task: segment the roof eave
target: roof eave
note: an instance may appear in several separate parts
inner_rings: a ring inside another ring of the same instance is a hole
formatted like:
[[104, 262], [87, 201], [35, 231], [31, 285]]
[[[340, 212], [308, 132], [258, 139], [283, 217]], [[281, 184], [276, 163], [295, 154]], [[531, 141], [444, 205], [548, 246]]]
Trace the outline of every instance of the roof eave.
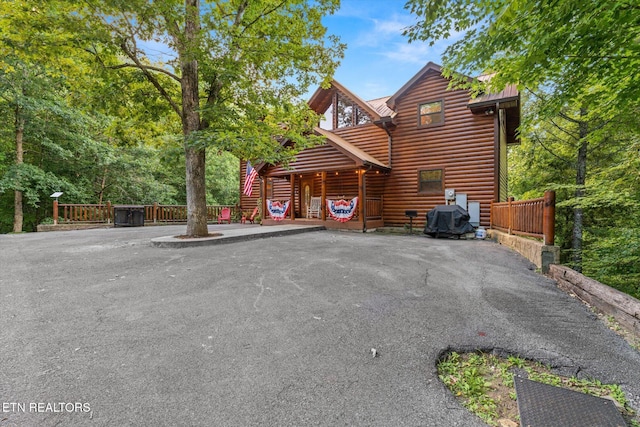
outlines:
[[475, 102], [471, 102], [471, 101], [467, 104], [467, 108], [471, 109], [472, 111], [477, 110], [483, 110], [490, 107], [495, 107], [500, 108], [500, 104], [504, 104], [509, 103], [514, 101], [518, 102], [520, 100], [520, 96], [520, 95], [502, 98], [483, 101]]

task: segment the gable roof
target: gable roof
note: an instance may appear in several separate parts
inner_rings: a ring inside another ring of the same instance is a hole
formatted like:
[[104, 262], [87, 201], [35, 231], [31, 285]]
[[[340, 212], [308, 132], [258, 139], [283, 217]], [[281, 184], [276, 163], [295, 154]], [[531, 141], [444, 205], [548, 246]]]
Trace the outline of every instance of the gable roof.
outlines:
[[[467, 105], [472, 111], [476, 111], [488, 106], [495, 105], [498, 101], [502, 104], [519, 100], [520, 96], [516, 85], [508, 85], [505, 89], [497, 93], [487, 93], [470, 100]], [[434, 72], [441, 76], [443, 67], [430, 61], [415, 75], [393, 95], [385, 102], [390, 110], [395, 110], [397, 100], [407, 92], [421, 79], [429, 72]], [[492, 75], [479, 76], [478, 80], [485, 81], [490, 79]]]
[[387, 106], [392, 110], [395, 110], [396, 105], [396, 101], [406, 93], [410, 89], [425, 75], [430, 72], [434, 72], [441, 76], [442, 72], [442, 67], [430, 61], [415, 75], [393, 95], [386, 101]]
[[355, 161], [358, 166], [369, 166], [383, 170], [390, 170], [391, 168], [374, 157], [349, 142], [343, 138], [329, 131], [323, 129], [319, 127], [315, 127], [313, 132], [319, 135], [325, 137], [328, 143], [333, 146], [341, 152]]
[[352, 101], [356, 103], [362, 110], [368, 114], [372, 121], [377, 121], [390, 111], [387, 109], [382, 109], [379, 111], [377, 107], [362, 99], [335, 80], [333, 80], [330, 87], [326, 89], [319, 87], [309, 100], [308, 103], [311, 109], [318, 113], [324, 113], [329, 107], [331, 105], [333, 93], [337, 90]]

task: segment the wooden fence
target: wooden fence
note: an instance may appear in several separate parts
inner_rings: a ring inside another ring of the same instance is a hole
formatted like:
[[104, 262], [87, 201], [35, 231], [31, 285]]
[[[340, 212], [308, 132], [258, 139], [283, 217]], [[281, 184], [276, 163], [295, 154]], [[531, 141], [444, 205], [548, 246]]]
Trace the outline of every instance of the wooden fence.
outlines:
[[[109, 201], [105, 204], [60, 204], [54, 200], [53, 209], [53, 216], [54, 224], [63, 224], [82, 223], [86, 224], [97, 223], [109, 224], [114, 222], [114, 209], [119, 205], [112, 205]], [[144, 208], [145, 217], [145, 224], [182, 223], [186, 223], [187, 219], [187, 209], [185, 205], [161, 205], [156, 203], [152, 205], [139, 205]], [[241, 214], [240, 209], [236, 206], [229, 206], [211, 205], [207, 207], [207, 222], [217, 222], [217, 219], [221, 212], [222, 208], [227, 207], [231, 208], [231, 218], [239, 218]]]
[[491, 228], [506, 232], [510, 234], [526, 236], [543, 239], [545, 245], [553, 245], [555, 236], [555, 191], [547, 191], [542, 198], [520, 201], [514, 201], [512, 197], [506, 202], [496, 203], [492, 203], [491, 208]]

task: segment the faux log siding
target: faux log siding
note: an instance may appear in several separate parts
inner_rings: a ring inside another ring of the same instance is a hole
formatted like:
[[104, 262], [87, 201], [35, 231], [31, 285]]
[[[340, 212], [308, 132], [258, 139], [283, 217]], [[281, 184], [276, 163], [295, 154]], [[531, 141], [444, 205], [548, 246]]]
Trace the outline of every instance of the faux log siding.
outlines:
[[[292, 173], [305, 173], [323, 171], [330, 171], [343, 170], [355, 167], [355, 162], [332, 146], [328, 144], [316, 147], [305, 150], [298, 155], [296, 160], [290, 163], [290, 170], [286, 170], [280, 167], [270, 168], [270, 174], [278, 175]], [[338, 129], [332, 132], [345, 139], [355, 146], [365, 151], [384, 164], [388, 163], [388, 139], [385, 131], [372, 124], [367, 124], [354, 127]], [[331, 165], [331, 169], [327, 169], [327, 164]]]
[[355, 167], [355, 162], [340, 152], [335, 148], [329, 144], [307, 149], [299, 153], [296, 160], [289, 164], [290, 169], [285, 169], [279, 166], [269, 168], [269, 174], [276, 175], [287, 175], [291, 173], [307, 173], [325, 170], [327, 164], [331, 164], [334, 170], [346, 169]]
[[241, 160], [240, 165], [240, 184], [239, 188], [240, 198], [240, 205], [241, 209], [245, 211], [252, 210], [257, 206], [257, 200], [260, 196], [260, 177], [256, 177], [253, 184], [252, 197], [246, 196], [243, 192], [246, 174], [246, 162]]
[[[467, 91], [446, 91], [448, 81], [434, 73], [429, 73], [397, 102], [397, 127], [393, 134], [392, 171], [386, 183], [384, 198], [384, 222], [389, 225], [402, 225], [408, 221], [404, 213], [408, 209], [419, 210], [417, 226], [423, 226], [427, 212], [435, 206], [445, 204], [444, 195], [422, 195], [417, 192], [418, 183], [417, 179], [418, 169], [444, 169], [445, 188], [453, 188], [459, 193], [466, 193], [469, 201], [479, 201], [481, 208], [481, 225], [489, 226], [490, 204], [495, 196], [495, 173], [494, 116], [474, 116], [467, 107], [469, 96]], [[445, 125], [436, 127], [417, 128], [417, 104], [444, 99]]]
[[358, 126], [336, 129], [332, 132], [348, 141], [355, 146], [365, 151], [379, 161], [387, 165], [388, 163], [388, 136], [384, 130], [373, 124], [367, 124]]
[[[344, 171], [336, 175], [333, 173], [327, 173], [326, 184], [326, 190], [327, 196], [335, 197], [339, 196], [354, 197], [358, 195], [358, 178], [355, 171]], [[367, 195], [374, 197], [382, 196], [385, 184], [383, 175], [370, 172], [367, 173]], [[282, 179], [274, 179], [274, 194], [273, 198], [280, 200], [290, 198], [290, 186], [289, 181]], [[313, 192], [312, 196], [320, 197], [322, 192], [322, 187], [321, 176], [314, 176]], [[300, 182], [301, 177], [296, 177], [296, 187], [298, 187]], [[298, 190], [296, 189], [296, 194], [298, 197]], [[304, 175], [302, 179], [306, 178]]]

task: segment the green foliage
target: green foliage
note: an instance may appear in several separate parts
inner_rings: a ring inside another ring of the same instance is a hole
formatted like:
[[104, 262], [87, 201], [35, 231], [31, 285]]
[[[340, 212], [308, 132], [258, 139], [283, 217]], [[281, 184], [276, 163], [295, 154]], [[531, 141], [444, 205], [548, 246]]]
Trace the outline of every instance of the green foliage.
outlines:
[[[62, 203], [97, 203], [112, 200], [118, 203], [184, 203], [184, 179], [174, 179], [173, 171], [167, 166], [173, 166], [160, 155], [168, 151], [158, 131], [154, 134], [150, 128], [144, 133], [146, 140], [142, 140], [131, 134], [123, 142], [113, 130], [113, 123], [128, 123], [126, 117], [114, 118], [74, 105], [78, 97], [69, 88], [67, 79], [42, 64], [27, 64], [16, 56], [5, 58], [0, 73], [0, 185], [0, 195], [5, 203], [0, 211], [0, 232], [10, 232], [13, 219], [13, 191], [22, 191], [25, 230], [33, 230], [43, 217], [51, 215], [51, 200], [48, 196], [55, 191], [64, 191]], [[15, 162], [16, 122], [21, 122], [23, 131], [23, 163]], [[98, 95], [87, 92], [82, 93], [85, 100]], [[184, 171], [184, 157], [179, 154], [179, 163]]]
[[[205, 148], [229, 152], [239, 158], [286, 164], [298, 151], [318, 142], [318, 138], [306, 136], [318, 119], [300, 97], [313, 84], [328, 84], [345, 47], [335, 37], [326, 35], [321, 20], [324, 15], [336, 11], [339, 0], [266, 0], [255, 2], [233, 0], [212, 5], [194, 0], [168, 0], [160, 2], [107, 0], [89, 3], [73, 0], [34, 0], [33, 12], [48, 11], [35, 21], [45, 28], [58, 28], [65, 34], [74, 34], [73, 39], [54, 37], [45, 30], [36, 33], [82, 52], [80, 56], [93, 55], [93, 64], [103, 68], [95, 74], [102, 76], [110, 72], [109, 83], [98, 89], [111, 96], [124, 83], [142, 97], [129, 97], [139, 112], [144, 105], [144, 115], [169, 109], [179, 118], [184, 139], [185, 158], [187, 162], [185, 182], [188, 205], [194, 215], [188, 215], [187, 234], [192, 236], [206, 234], [205, 208]], [[130, 119], [113, 127], [112, 134], [123, 142], [136, 128], [122, 125], [139, 122], [135, 114], [124, 114], [122, 110], [128, 107], [126, 101], [118, 109], [108, 105], [102, 107], [107, 114]], [[155, 93], [160, 103], [151, 102], [144, 94], [150, 89]], [[154, 48], [165, 50], [164, 58], [153, 58], [151, 54]], [[20, 22], [29, 26], [28, 13], [19, 14]], [[218, 199], [225, 190], [217, 188], [209, 197]], [[17, 36], [11, 39], [23, 43], [25, 38]], [[282, 147], [285, 140], [296, 143]], [[44, 52], [43, 44], [35, 45]]]
[[[543, 88], [552, 95], [547, 106], [552, 117], [569, 101], [574, 101], [577, 94], [583, 93], [586, 105], [605, 105], [617, 111], [636, 103], [640, 96], [640, 31], [637, 3], [631, 0], [609, 0], [599, 1], [565, 0], [550, 2], [542, 0], [521, 1], [499, 0], [480, 0], [459, 2], [454, 0], [409, 0], [406, 7], [418, 16], [419, 21], [406, 32], [411, 41], [422, 40], [432, 42], [458, 35], [462, 36], [447, 48], [443, 57], [446, 71], [453, 76], [457, 70], [473, 75], [496, 73], [488, 85], [495, 90], [501, 90], [507, 84], [513, 83], [536, 92]], [[457, 82], [467, 85], [470, 83], [463, 78]]]
[[486, 369], [483, 354], [470, 353], [467, 357], [462, 357], [457, 353], [453, 352], [438, 364], [438, 373], [440, 378], [447, 387], [458, 397], [463, 399], [465, 407], [487, 422], [491, 422], [495, 419], [497, 415], [495, 411], [496, 405], [492, 398], [489, 397], [487, 393], [492, 384], [485, 379]]
[[207, 205], [235, 205], [239, 203], [240, 183], [240, 162], [236, 157], [227, 152], [215, 153], [209, 150], [207, 160]]
[[637, 115], [631, 112], [605, 122], [600, 122], [600, 127], [591, 134], [587, 158], [590, 166], [586, 178], [583, 197], [575, 198], [577, 186], [571, 183], [574, 179], [576, 162], [577, 126], [560, 117], [542, 120], [535, 117], [528, 118], [522, 134], [522, 145], [510, 148], [509, 158], [510, 192], [519, 199], [538, 197], [547, 189], [555, 189], [557, 202], [556, 217], [556, 244], [562, 248], [562, 261], [571, 265], [573, 222], [573, 210], [578, 207], [584, 211], [584, 228], [582, 256], [582, 269], [584, 274], [636, 297], [640, 296], [640, 232], [634, 219], [640, 207], [640, 168], [638, 122]]

